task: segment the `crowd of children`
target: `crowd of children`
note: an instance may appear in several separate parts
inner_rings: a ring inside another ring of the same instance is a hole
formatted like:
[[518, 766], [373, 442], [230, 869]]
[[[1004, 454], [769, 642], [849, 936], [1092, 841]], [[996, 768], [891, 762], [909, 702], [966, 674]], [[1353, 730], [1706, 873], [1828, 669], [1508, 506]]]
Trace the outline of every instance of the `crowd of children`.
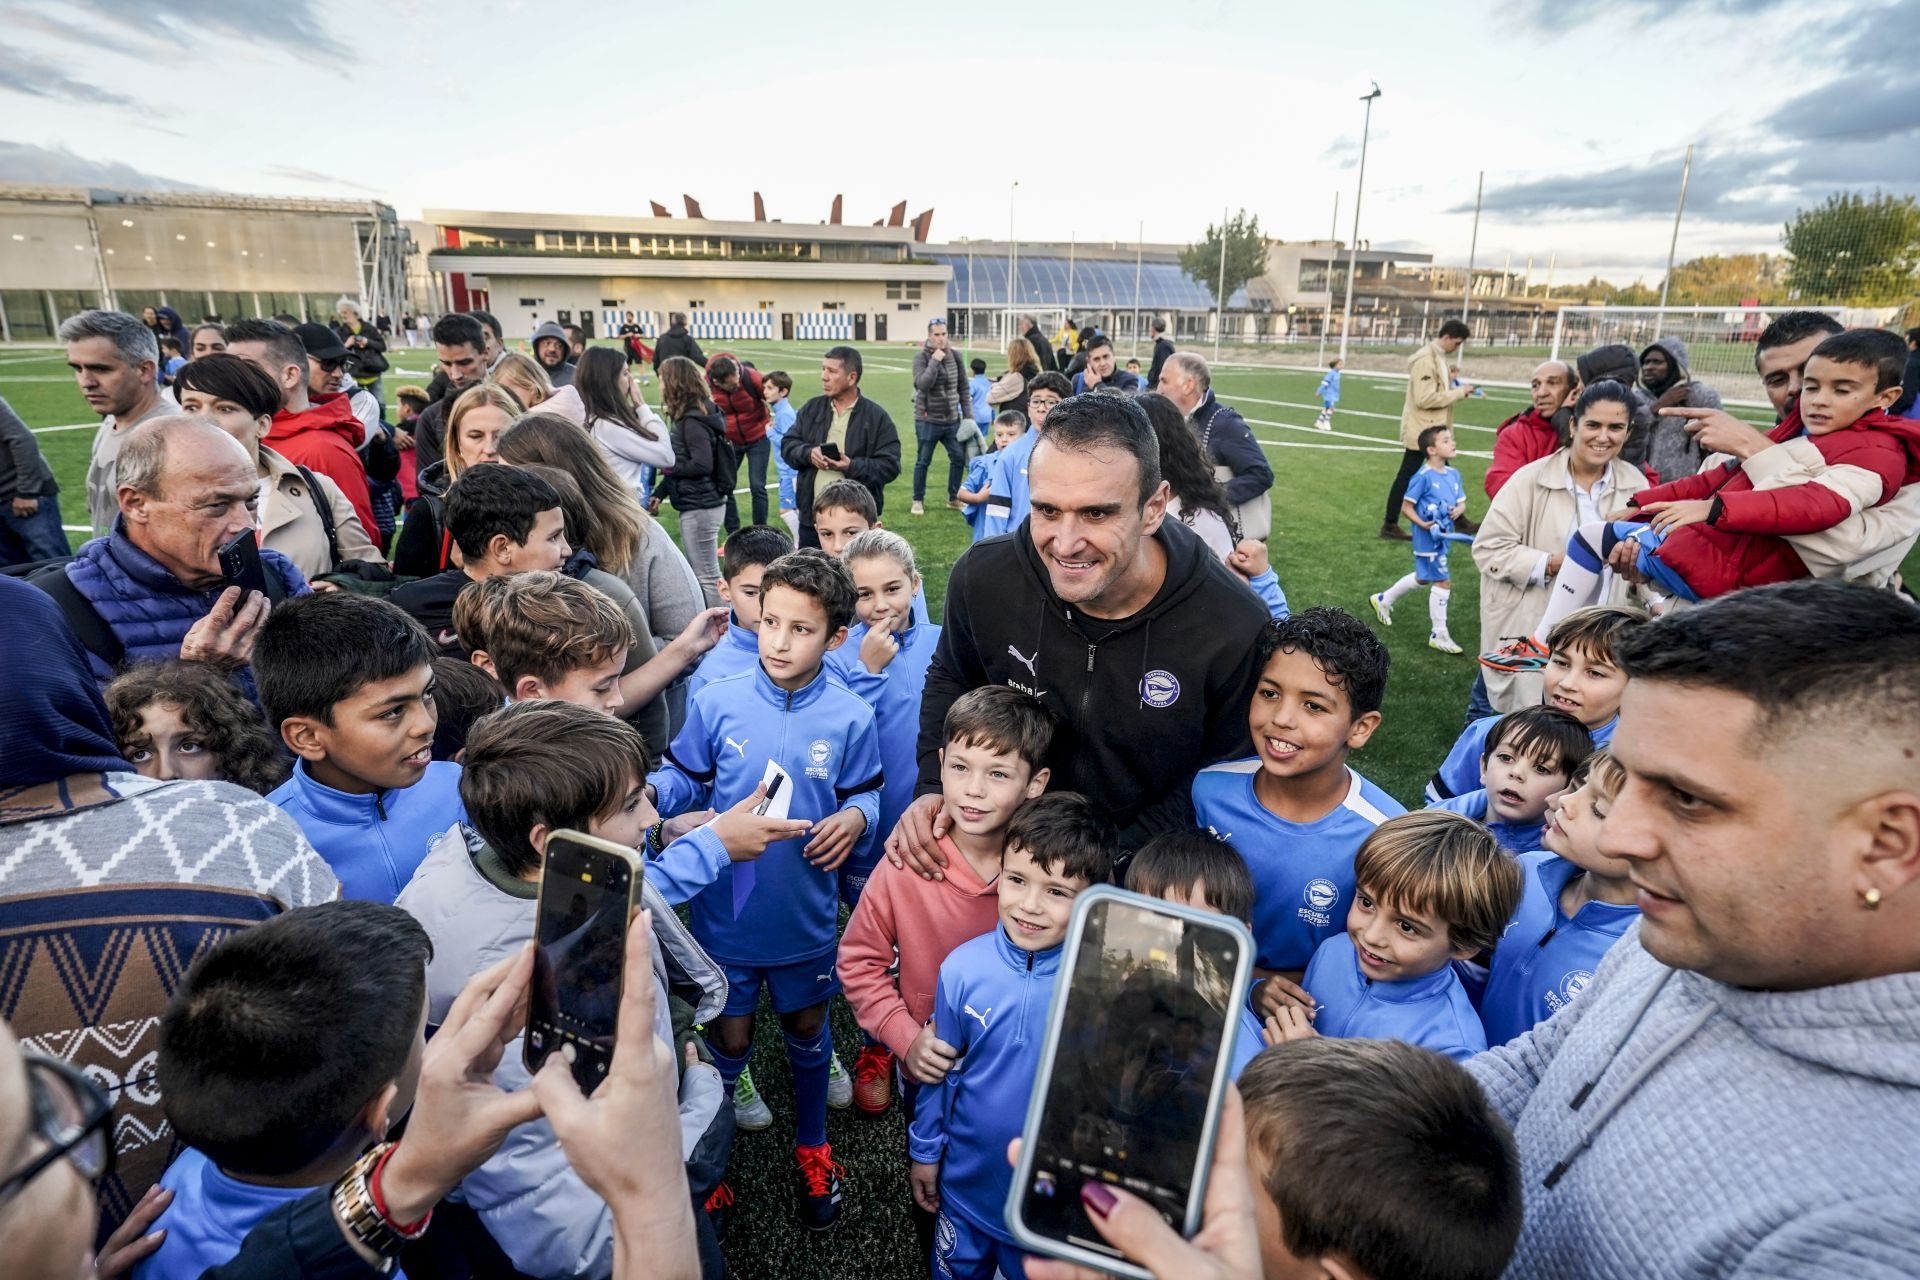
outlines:
[[[1903, 362], [1875, 335], [1843, 334], [1813, 353], [1801, 402], [1773, 438], [1808, 436], [1839, 475], [1759, 493], [1735, 465], [1640, 494], [1652, 522], [1578, 529], [1538, 633], [1486, 659], [1543, 670], [1542, 704], [1471, 722], [1434, 773], [1421, 811], [1409, 812], [1350, 761], [1382, 729], [1390, 657], [1370, 626], [1338, 608], [1309, 608], [1269, 623], [1248, 655], [1247, 757], [1202, 766], [1190, 785], [1194, 824], [1127, 851], [1091, 800], [1049, 787], [1057, 718], [1039, 696], [1000, 685], [966, 691], [946, 713], [938, 759], [944, 877], [926, 879], [886, 859], [882, 843], [920, 787], [920, 697], [939, 641], [912, 543], [880, 525], [872, 492], [855, 481], [822, 486], [809, 513], [821, 547], [798, 550], [793, 474], [780, 466], [779, 521], [729, 533], [714, 554], [714, 608], [656, 653], [630, 589], [576, 559], [581, 497], [564, 471], [502, 463], [464, 467], [438, 510], [459, 565], [378, 596], [342, 591], [297, 597], [271, 611], [251, 656], [259, 707], [218, 671], [192, 662], [133, 667], [105, 690], [122, 753], [148, 777], [225, 779], [265, 795], [292, 816], [341, 881], [343, 901], [291, 913], [230, 938], [185, 973], [161, 1033], [159, 1083], [182, 1153], [166, 1174], [165, 1241], [136, 1276], [199, 1276], [277, 1204], [332, 1181], [407, 1112], [427, 1035], [470, 977], [526, 944], [548, 837], [573, 828], [638, 850], [655, 932], [659, 1035], [676, 1046], [683, 1146], [706, 1268], [722, 1268], [715, 1236], [732, 1130], [792, 1126], [794, 1211], [809, 1230], [834, 1227], [855, 1196], [912, 1203], [929, 1269], [942, 1278], [1024, 1274], [1002, 1211], [1075, 896], [1104, 882], [1243, 921], [1254, 937], [1256, 982], [1247, 1006], [1230, 1012], [1236, 1117], [1267, 1204], [1260, 1234], [1270, 1273], [1338, 1256], [1358, 1275], [1498, 1275], [1522, 1211], [1508, 1134], [1454, 1060], [1515, 1040], [1572, 1003], [1637, 916], [1633, 886], [1600, 837], [1625, 775], [1608, 751], [1627, 681], [1615, 649], [1649, 615], [1589, 599], [1610, 559], [1687, 601], [1778, 577], [1778, 546], [1853, 505], [1883, 501], [1920, 471], [1920, 439], [1885, 416]], [[525, 1126], [459, 1189], [488, 1236], [526, 1275], [605, 1275], [613, 1264], [610, 1216], [542, 1120]], [[1024, 409], [993, 413], [975, 360], [968, 411], [994, 447], [971, 462], [958, 496], [978, 540], [1019, 525], [1033, 441], [1073, 386], [1057, 372], [1030, 378]], [[1415, 570], [1369, 600], [1382, 627], [1404, 595], [1428, 587], [1431, 646], [1450, 654], [1448, 548], [1466, 500], [1450, 428], [1420, 433], [1426, 464], [1407, 488]], [[827, 1139], [829, 1106], [885, 1116], [898, 1098], [909, 1153], [895, 1184], [853, 1187]], [[751, 1075], [762, 997], [777, 1021], [792, 1085], [792, 1115], [777, 1118]], [[759, 379], [776, 443], [792, 425], [791, 378], [776, 370]], [[863, 1033], [851, 1073], [842, 1069], [827, 1014], [843, 998]], [[504, 1088], [529, 1084], [517, 1045], [494, 1071]], [[1320, 391], [1326, 430], [1341, 392], [1334, 360]]]

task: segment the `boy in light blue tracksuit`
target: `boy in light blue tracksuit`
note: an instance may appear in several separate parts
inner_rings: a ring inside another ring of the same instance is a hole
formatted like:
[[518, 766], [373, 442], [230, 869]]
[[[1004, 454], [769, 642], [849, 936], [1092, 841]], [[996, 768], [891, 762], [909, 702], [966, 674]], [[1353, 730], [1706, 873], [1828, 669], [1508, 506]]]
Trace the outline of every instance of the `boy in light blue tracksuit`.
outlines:
[[983, 359], [976, 357], [970, 363], [969, 389], [971, 416], [983, 439], [987, 436], [994, 419], [994, 411], [986, 398], [992, 386], [992, 380], [987, 374], [987, 365]]
[[1556, 800], [1542, 849], [1520, 855], [1524, 889], [1518, 909], [1493, 952], [1478, 1005], [1490, 1048], [1518, 1038], [1574, 1001], [1593, 979], [1604, 956], [1641, 914], [1626, 863], [1601, 851], [1599, 839], [1606, 815], [1625, 780], [1625, 772], [1606, 750], [1596, 751], [1576, 774], [1568, 791]]
[[769, 526], [747, 526], [728, 536], [722, 551], [718, 590], [721, 598], [730, 608], [729, 631], [704, 657], [688, 678], [687, 697], [716, 680], [756, 669], [759, 662], [758, 640], [761, 580], [765, 567], [794, 549], [792, 536]]
[[1052, 408], [1073, 393], [1071, 385], [1063, 375], [1049, 371], [1033, 377], [1027, 384], [1029, 430], [1005, 449], [996, 453], [993, 469], [989, 472], [990, 494], [978, 531], [980, 539], [1008, 532], [1019, 527], [1030, 513], [1030, 493], [1027, 470], [1031, 454]]
[[1330, 361], [1328, 373], [1323, 376], [1316, 393], [1324, 406], [1316, 420], [1315, 425], [1317, 430], [1332, 431], [1332, 416], [1341, 394], [1342, 361], [1337, 358]]
[[769, 794], [770, 812], [813, 822], [810, 838], [773, 843], [756, 863], [729, 864], [691, 903], [691, 932], [726, 972], [730, 993], [724, 1012], [711, 1026], [711, 1045], [725, 1084], [731, 1089], [746, 1068], [761, 988], [766, 985], [781, 1023], [794, 1074], [797, 1210], [804, 1226], [825, 1230], [842, 1212], [842, 1168], [833, 1161], [825, 1130], [831, 1043], [826, 1024], [826, 1002], [840, 988], [834, 971], [839, 902], [836, 872], [878, 820], [882, 767], [873, 710], [825, 670], [825, 654], [842, 643], [854, 609], [854, 586], [844, 564], [816, 549], [802, 549], [767, 565], [762, 578], [758, 668], [707, 684], [689, 699], [687, 719], [651, 782], [662, 815], [731, 806], [752, 795], [773, 763], [781, 768], [780, 791]]
[[1355, 858], [1356, 889], [1345, 935], [1327, 939], [1315, 953], [1300, 983], [1315, 1003], [1311, 1019], [1296, 1005], [1278, 1012], [1282, 1037], [1294, 1039], [1316, 1035], [1403, 1040], [1461, 1060], [1486, 1049], [1485, 1032], [1452, 961], [1467, 961], [1495, 943], [1522, 894], [1519, 868], [1480, 825], [1450, 812], [1428, 810], [1399, 816], [1381, 825], [1364, 843]]
[[941, 965], [932, 1018], [936, 1037], [955, 1047], [957, 1063], [940, 1084], [920, 1088], [908, 1137], [913, 1197], [919, 1208], [936, 1215], [931, 1273], [943, 1280], [988, 1280], [998, 1273], [1012, 1280], [1024, 1280], [1023, 1258], [1005, 1226], [1003, 1210], [1013, 1173], [1005, 1158], [1009, 1142], [1020, 1130], [1036, 1073], [1073, 900], [1079, 892], [1112, 877], [1112, 831], [1084, 795], [1055, 791], [1025, 802], [1009, 824], [998, 890], [999, 927], [955, 949]]
[[1551, 799], [1566, 789], [1570, 778], [1592, 752], [1593, 740], [1587, 729], [1570, 714], [1547, 706], [1535, 706], [1503, 717], [1482, 751], [1479, 789], [1428, 804], [1428, 808], [1450, 811], [1484, 823], [1505, 848], [1518, 854], [1538, 847]]
[[418, 623], [387, 600], [341, 592], [294, 597], [277, 606], [262, 626], [251, 665], [269, 726], [298, 756], [291, 777], [266, 797], [287, 812], [340, 880], [342, 897], [392, 903], [441, 834], [464, 819], [458, 764], [430, 761], [436, 721], [431, 695], [435, 645]]
[[[925, 620], [913, 602], [922, 586], [912, 546], [901, 535], [877, 527], [854, 536], [841, 555], [855, 582], [857, 623], [849, 630], [846, 642], [829, 654], [826, 665], [875, 711], [885, 785], [880, 795], [879, 818], [840, 872], [841, 897], [851, 910], [881, 856], [881, 844], [912, 801], [919, 777], [917, 748], [920, 707], [928, 667], [939, 640], [941, 627]], [[868, 638], [876, 628], [885, 632], [891, 644]]]
[[797, 538], [797, 522], [798, 518], [796, 488], [797, 472], [784, 461], [780, 446], [782, 440], [797, 418], [797, 413], [790, 401], [792, 382], [790, 375], [783, 371], [774, 371], [765, 375], [762, 381], [762, 395], [770, 410], [769, 438], [773, 443], [773, 455], [778, 481], [780, 518], [788, 525], [791, 535]]

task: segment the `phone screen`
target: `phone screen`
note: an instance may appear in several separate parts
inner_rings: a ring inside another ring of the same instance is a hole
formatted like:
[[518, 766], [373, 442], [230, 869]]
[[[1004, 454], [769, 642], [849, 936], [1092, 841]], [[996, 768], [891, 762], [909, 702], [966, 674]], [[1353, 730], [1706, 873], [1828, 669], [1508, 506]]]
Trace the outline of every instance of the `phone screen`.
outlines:
[[556, 832], [547, 840], [536, 921], [534, 970], [530, 993], [525, 1058], [529, 1070], [536, 1072], [552, 1052], [563, 1053], [583, 1091], [591, 1093], [610, 1068], [621, 992], [626, 939], [637, 874], [632, 857], [591, 845], [565, 832]]
[[1226, 1076], [1221, 1067], [1236, 1024], [1236, 993], [1244, 999], [1246, 953], [1242, 935], [1226, 925], [1164, 910], [1150, 900], [1104, 895], [1091, 904], [1073, 955], [1038, 1122], [1028, 1122], [1033, 1144], [1030, 1170], [1021, 1189], [1020, 1218], [1029, 1232], [1110, 1258], [1121, 1256], [1095, 1230], [1080, 1202], [1081, 1185], [1093, 1179], [1126, 1188], [1154, 1206], [1175, 1230], [1184, 1232], [1197, 1207], [1196, 1190]]
[[840, 447], [836, 444], [829, 442], [822, 446], [822, 452], [824, 456], [832, 460], [838, 461], [842, 455]]

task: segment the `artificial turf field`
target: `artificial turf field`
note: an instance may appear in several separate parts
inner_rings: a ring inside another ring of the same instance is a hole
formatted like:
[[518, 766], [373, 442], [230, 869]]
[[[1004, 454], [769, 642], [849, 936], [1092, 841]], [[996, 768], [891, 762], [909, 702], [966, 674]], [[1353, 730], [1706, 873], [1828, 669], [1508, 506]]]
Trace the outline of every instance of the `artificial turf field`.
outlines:
[[[1216, 395], [1243, 412], [1275, 471], [1273, 561], [1292, 608], [1334, 604], [1372, 621], [1367, 598], [1411, 569], [1411, 545], [1377, 539], [1385, 495], [1399, 457], [1398, 424], [1404, 381], [1349, 370], [1333, 434], [1313, 431], [1318, 371], [1232, 365], [1230, 357], [1213, 375]], [[745, 1277], [908, 1276], [925, 1273], [910, 1223], [904, 1124], [898, 1109], [877, 1120], [851, 1111], [830, 1113], [828, 1138], [848, 1172], [848, 1212], [834, 1231], [815, 1239], [798, 1229], [792, 1213], [791, 1090], [778, 1026], [770, 1016], [760, 1020], [754, 1078], [776, 1114], [773, 1129], [739, 1136], [730, 1177], [739, 1198], [724, 1249], [736, 1274]], [[1409, 806], [1461, 727], [1479, 637], [1476, 570], [1465, 549], [1452, 557], [1451, 630], [1467, 653], [1454, 657], [1428, 650], [1425, 601], [1416, 595], [1401, 603], [1399, 625], [1382, 631], [1394, 658], [1381, 729], [1354, 759], [1356, 767]], [[932, 608], [939, 615], [949, 568], [971, 539], [967, 525], [943, 505], [946, 457], [939, 452], [929, 475], [929, 514], [909, 515], [912, 459], [911, 346], [866, 346], [863, 391], [886, 407], [901, 430], [904, 472], [888, 489], [884, 522], [915, 544]], [[57, 477], [69, 529], [85, 522], [84, 477], [94, 421], [56, 349], [0, 348], [0, 394], [33, 429]], [[1495, 425], [1526, 405], [1523, 389], [1490, 387], [1486, 396], [1460, 402], [1455, 426], [1472, 517], [1483, 517], [1487, 505], [1481, 485]], [[706, 343], [706, 351], [732, 350], [765, 371], [783, 368], [794, 377], [796, 402], [817, 393], [818, 358], [825, 344]], [[431, 350], [392, 350], [384, 388], [390, 407], [396, 386], [429, 378]], [[844, 1002], [835, 1001], [833, 1024], [841, 1056], [850, 1071], [859, 1036]], [[981, 351], [994, 373], [1004, 365], [998, 353]], [[1909, 582], [1920, 569], [1918, 554], [1905, 564]]]

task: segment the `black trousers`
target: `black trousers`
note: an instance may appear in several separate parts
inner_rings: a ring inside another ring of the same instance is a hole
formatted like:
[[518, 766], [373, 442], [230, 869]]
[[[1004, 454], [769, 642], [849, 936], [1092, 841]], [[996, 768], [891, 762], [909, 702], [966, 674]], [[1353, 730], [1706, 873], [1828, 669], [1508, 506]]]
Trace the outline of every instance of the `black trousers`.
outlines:
[[799, 526], [798, 547], [819, 549], [820, 545], [816, 525], [804, 523]]
[[1384, 525], [1397, 525], [1401, 517], [1403, 500], [1410, 481], [1424, 464], [1425, 456], [1421, 450], [1405, 450], [1398, 472], [1391, 486], [1384, 517]]

